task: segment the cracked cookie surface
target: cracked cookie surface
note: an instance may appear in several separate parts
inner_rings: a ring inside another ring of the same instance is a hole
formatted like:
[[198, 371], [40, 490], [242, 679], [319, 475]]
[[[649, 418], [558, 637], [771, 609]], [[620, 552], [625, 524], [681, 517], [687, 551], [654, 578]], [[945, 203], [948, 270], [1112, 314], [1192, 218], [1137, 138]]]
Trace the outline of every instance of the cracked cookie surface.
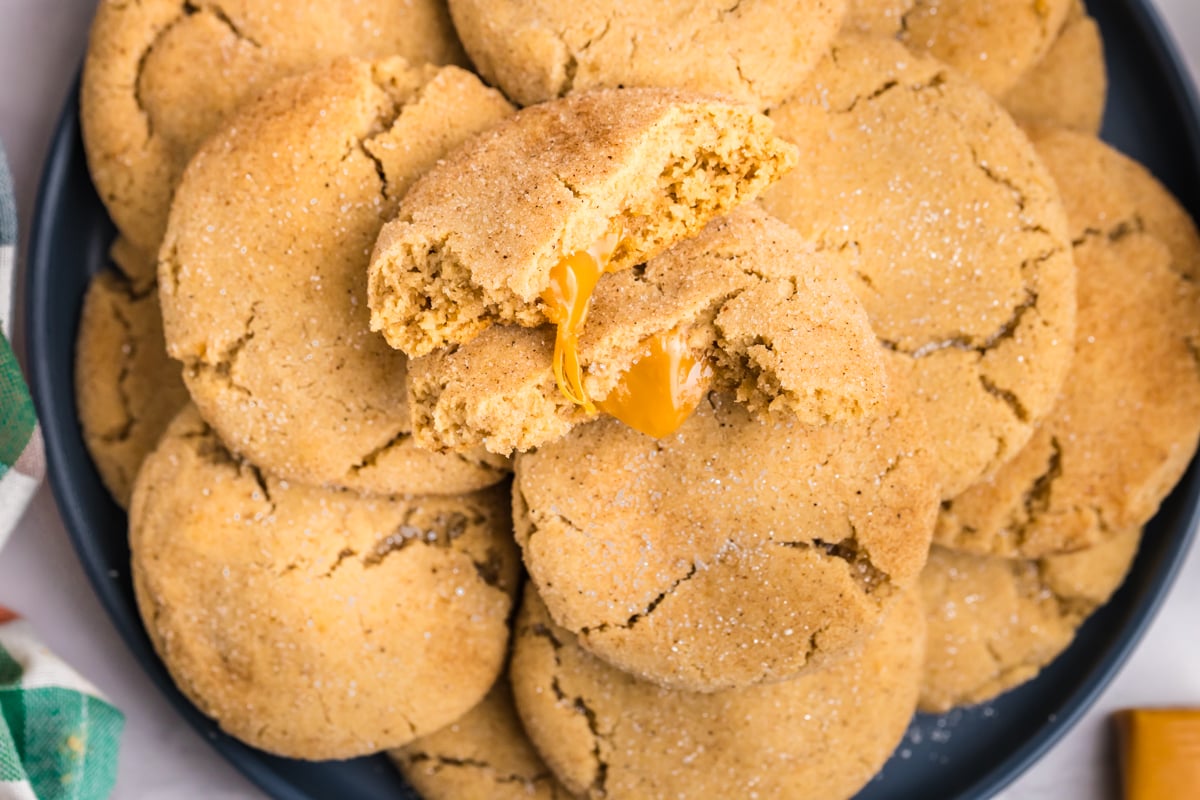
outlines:
[[[886, 391], [882, 357], [865, 312], [838, 267], [819, 255], [790, 228], [753, 206], [710, 223], [699, 235], [679, 243], [641, 267], [608, 276], [597, 287], [578, 348], [587, 394], [601, 402], [643, 352], [650, 336], [685, 329], [690, 352], [704, 355], [714, 374], [710, 385], [733, 392], [756, 413], [794, 413], [804, 425], [870, 414]], [[412, 361], [407, 379], [416, 441], [431, 449], [483, 446], [496, 453], [523, 452], [555, 440], [591, 417], [560, 392], [553, 371], [554, 331], [495, 325], [469, 343]]]
[[917, 0], [903, 18], [901, 40], [915, 52], [929, 54], [966, 75], [994, 96], [1000, 97], [1045, 56], [1055, 40], [1075, 0]]
[[1076, 0], [1065, 24], [1046, 55], [1024, 75], [1002, 98], [1002, 104], [1020, 122], [1069, 128], [1083, 133], [1098, 134], [1101, 127], [1107, 96], [1107, 70], [1099, 25], [1087, 13], [1082, 3]]
[[450, 11], [467, 52], [482, 75], [520, 105], [530, 105], [563, 96], [572, 91], [624, 87], [671, 87], [724, 96], [764, 108], [784, 98], [826, 49], [840, 26], [847, 0], [698, 0], [679, 2], [626, 3], [615, 0], [589, 0], [568, 4], [545, 0], [451, 0]]
[[944, 504], [934, 539], [940, 543], [970, 552], [1029, 558], [1088, 547], [1125, 530], [1144, 526], [1181, 477], [1195, 451], [1200, 433], [1200, 278], [1200, 235], [1184, 209], [1144, 168], [1090, 136], [1058, 130], [1035, 135], [1037, 147], [1061, 189], [1067, 207], [1079, 273], [1076, 355], [1056, 406], [1018, 455], [995, 474]]
[[[464, 59], [443, 0], [371, 0], [351, 4], [334, 0], [283, 4], [266, 0], [142, 0], [138, 2], [102, 0], [93, 24], [81, 91], [81, 118], [90, 171], [101, 197], [118, 227], [140, 251], [154, 255], [162, 238], [173, 191], [190, 157], [230, 114], [284, 76], [299, 74], [344, 55], [371, 58], [400, 55], [415, 63], [464, 63]], [[140, 285], [153, 281], [153, 268], [132, 278]]]
[[139, 609], [156, 650], [181, 690], [228, 733], [255, 747], [297, 759], [341, 759], [397, 747], [454, 721], [482, 699], [503, 669], [519, 566], [511, 537], [507, 490], [501, 487], [454, 497], [371, 498], [346, 491], [313, 488], [278, 480], [231, 456], [191, 405], [177, 417], [139, 474], [129, 518], [133, 576]]
[[850, 797], [882, 766], [904, 733], [916, 703], [925, 639], [920, 603], [913, 590], [899, 596], [875, 633], [833, 667], [784, 682], [707, 694], [681, 693], [643, 682], [600, 661], [579, 646], [573, 634], [555, 624], [534, 591], [529, 586], [515, 627], [514, 652], [510, 672], [517, 708], [536, 747], [567, 788], [588, 798], [685, 798], [784, 797], [794, 800], [823, 800]]
[[160, 290], [169, 352], [184, 362], [186, 383], [202, 413], [231, 448], [268, 471], [292, 480], [341, 486], [375, 493], [467, 491], [496, 482], [508, 471], [504, 460], [483, 452], [438, 455], [419, 450], [412, 441], [405, 392], [406, 359], [369, 329], [366, 269], [372, 244], [408, 186], [452, 147], [512, 113], [504, 98], [458, 67], [410, 67], [400, 58], [368, 63], [350, 59], [278, 84], [200, 149], [180, 184], [160, 259]]
[[424, 800], [569, 800], [573, 797], [557, 780], [533, 747], [518, 717], [507, 675], [503, 675], [480, 704], [455, 722], [400, 749], [390, 751], [389, 756]]
[[609, 419], [578, 426], [567, 437], [517, 458], [513, 496], [515, 532], [530, 576], [558, 623], [578, 634], [581, 646], [622, 669], [667, 686], [702, 692], [788, 678], [848, 651], [869, 634], [892, 599], [915, 581], [926, 556], [938, 498], [924, 424], [897, 378], [876, 415], [855, 421], [806, 427], [787, 414], [758, 419], [729, 396], [712, 393], [675, 435], [656, 441]]
[[1065, 215], [1058, 191], [1026, 136], [986, 93], [932, 59], [914, 56], [893, 40], [841, 38], [798, 94], [771, 114], [781, 135], [800, 146], [800, 165], [763, 196], [764, 206], [826, 251], [846, 259], [850, 278], [896, 368], [910, 374], [929, 425], [944, 497], [952, 497], [1014, 456], [1052, 405], [1072, 359], [1075, 318], [1075, 273]]
[[85, 442], [105, 486], [120, 506], [127, 509], [138, 469], [174, 416], [189, 400], [181, 375], [181, 365], [167, 356], [157, 293], [153, 288], [138, 292], [123, 274], [108, 270], [93, 277], [84, 300], [76, 346], [75, 377], [76, 403]]
[[1124, 531], [1095, 547], [1036, 560], [1021, 560], [957, 553], [935, 545], [920, 580], [928, 628], [926, 659], [921, 689], [920, 710], [940, 714], [953, 708], [985, 702], [1030, 680], [1069, 646], [1079, 626], [1119, 588], [1136, 554], [1141, 530]]
[[748, 109], [695, 94], [663, 89], [625, 89], [588, 92], [526, 109], [454, 152], [416, 183], [402, 201], [397, 218], [383, 228], [370, 263], [371, 327], [382, 331], [391, 345], [414, 357], [472, 339], [494, 322], [535, 326], [548, 322], [543, 294], [551, 284], [551, 271], [567, 256], [590, 249], [618, 229], [621, 234], [607, 269], [618, 272], [644, 262], [760, 193], [792, 165], [795, 149], [773, 135], [769, 119]]

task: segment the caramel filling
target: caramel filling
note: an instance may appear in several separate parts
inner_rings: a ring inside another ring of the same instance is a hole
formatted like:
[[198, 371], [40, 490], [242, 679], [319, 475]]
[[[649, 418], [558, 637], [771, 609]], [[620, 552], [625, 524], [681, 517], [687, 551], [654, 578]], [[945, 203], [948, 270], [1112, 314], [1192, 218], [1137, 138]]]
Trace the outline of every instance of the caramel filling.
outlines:
[[557, 384], [564, 395], [572, 402], [591, 412], [596, 409], [583, 387], [583, 371], [579, 360], [578, 345], [579, 334], [586, 320], [593, 292], [600, 277], [609, 269], [611, 258], [623, 235], [619, 228], [615, 228], [587, 250], [577, 251], [566, 256], [551, 270], [549, 286], [541, 296], [546, 306], [546, 316], [557, 328], [553, 366]]
[[598, 406], [602, 411], [640, 432], [655, 438], [662, 438], [676, 431], [697, 407], [704, 394], [711, 375], [711, 367], [688, 349], [685, 330], [677, 328], [671, 331], [651, 336], [646, 342], [647, 350], [622, 376], [618, 384]]

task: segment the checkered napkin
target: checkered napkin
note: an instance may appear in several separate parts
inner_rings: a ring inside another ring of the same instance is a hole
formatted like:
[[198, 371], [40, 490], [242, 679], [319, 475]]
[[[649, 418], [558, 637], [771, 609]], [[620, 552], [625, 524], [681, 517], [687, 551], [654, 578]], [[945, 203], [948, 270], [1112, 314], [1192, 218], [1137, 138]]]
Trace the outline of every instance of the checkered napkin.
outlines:
[[[37, 641], [30, 625], [0, 605], [0, 800], [101, 800], [109, 796], [114, 785], [123, 716], [100, 696], [99, 692]], [[16, 524], [45, 473], [42, 441], [31, 398], [10, 345], [15, 279], [16, 221], [11, 178], [3, 152], [0, 148], [0, 549]]]

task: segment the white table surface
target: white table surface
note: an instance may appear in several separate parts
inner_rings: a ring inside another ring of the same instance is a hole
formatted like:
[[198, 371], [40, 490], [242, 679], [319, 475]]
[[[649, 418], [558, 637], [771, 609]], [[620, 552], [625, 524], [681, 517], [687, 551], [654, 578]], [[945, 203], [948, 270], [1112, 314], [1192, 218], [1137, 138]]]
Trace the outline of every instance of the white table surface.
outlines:
[[[263, 795], [222, 759], [174, 713], [126, 650], [95, 598], [71, 547], [49, 491], [43, 488], [0, 557], [0, 602], [24, 613], [53, 647], [92, 680], [126, 713], [127, 720], [115, 797], [129, 800], [259, 798]], [[1128, 706], [1178, 703], [1200, 705], [1200, 642], [1195, 621], [1200, 609], [1200, 548], [1194, 548], [1166, 603], [1133, 657], [1081, 723], [1041, 761], [1000, 796], [1004, 800], [1055, 800], [1115, 797], [1107, 718], [1110, 712]], [[28, 233], [38, 177], [57, 115], [83, 52], [94, 0], [0, 0], [0, 134], [15, 178], [24, 245]], [[1193, 78], [1200, 83], [1200, 0], [1151, 0], [1158, 6], [1188, 61]]]

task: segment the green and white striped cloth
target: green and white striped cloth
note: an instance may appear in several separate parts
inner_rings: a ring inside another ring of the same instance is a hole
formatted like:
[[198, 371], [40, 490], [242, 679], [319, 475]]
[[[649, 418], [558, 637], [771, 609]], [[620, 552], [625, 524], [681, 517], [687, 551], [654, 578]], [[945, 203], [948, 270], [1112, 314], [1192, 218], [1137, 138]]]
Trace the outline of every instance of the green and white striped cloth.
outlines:
[[[0, 605], [0, 800], [102, 800], [111, 794], [115, 780], [123, 717], [95, 688], [38, 642], [29, 624]], [[45, 462], [41, 436], [30, 395], [8, 340], [11, 336], [16, 264], [16, 218], [11, 176], [0, 147], [0, 545], [1, 549], [42, 480]], [[19, 603], [21, 598], [0, 597], [9, 602]]]

